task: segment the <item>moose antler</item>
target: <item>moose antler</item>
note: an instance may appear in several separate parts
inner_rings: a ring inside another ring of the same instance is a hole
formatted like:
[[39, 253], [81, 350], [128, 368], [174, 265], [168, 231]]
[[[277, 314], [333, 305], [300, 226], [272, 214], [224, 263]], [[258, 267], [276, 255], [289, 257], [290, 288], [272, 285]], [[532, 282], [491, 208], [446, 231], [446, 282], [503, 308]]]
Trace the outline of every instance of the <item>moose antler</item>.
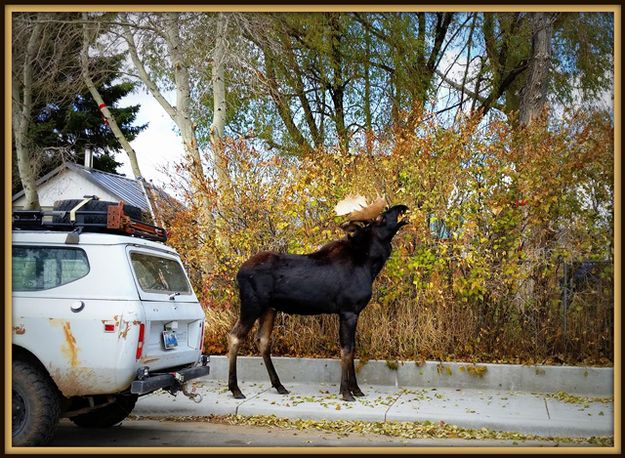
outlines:
[[339, 216], [349, 214], [349, 220], [353, 221], [360, 220], [371, 220], [377, 217], [387, 204], [383, 197], [377, 197], [377, 199], [368, 205], [364, 196], [358, 195], [356, 196], [349, 196], [339, 202], [335, 207], [336, 214]]
[[353, 196], [350, 195], [345, 198], [336, 204], [335, 211], [338, 216], [342, 216], [367, 207], [367, 203], [365, 198], [361, 195]]

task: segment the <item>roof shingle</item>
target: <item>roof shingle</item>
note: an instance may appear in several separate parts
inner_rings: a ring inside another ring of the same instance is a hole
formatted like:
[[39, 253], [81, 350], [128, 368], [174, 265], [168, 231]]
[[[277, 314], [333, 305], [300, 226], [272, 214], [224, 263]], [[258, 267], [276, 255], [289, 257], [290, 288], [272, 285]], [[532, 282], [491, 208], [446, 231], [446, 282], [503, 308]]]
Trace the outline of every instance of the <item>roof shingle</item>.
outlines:
[[149, 206], [145, 194], [139, 181], [116, 175], [92, 169], [90, 170], [83, 168], [82, 173], [87, 174], [101, 186], [111, 193], [117, 196], [126, 203], [140, 208], [145, 211], [149, 211]]
[[[87, 168], [78, 164], [66, 162], [49, 173], [37, 180], [37, 186], [53, 178], [63, 170], [69, 169], [74, 171], [118, 198], [126, 203], [140, 208], [146, 212], [151, 211], [141, 183], [137, 180], [128, 178], [118, 175]], [[13, 196], [13, 201], [22, 196], [25, 192], [21, 191]]]

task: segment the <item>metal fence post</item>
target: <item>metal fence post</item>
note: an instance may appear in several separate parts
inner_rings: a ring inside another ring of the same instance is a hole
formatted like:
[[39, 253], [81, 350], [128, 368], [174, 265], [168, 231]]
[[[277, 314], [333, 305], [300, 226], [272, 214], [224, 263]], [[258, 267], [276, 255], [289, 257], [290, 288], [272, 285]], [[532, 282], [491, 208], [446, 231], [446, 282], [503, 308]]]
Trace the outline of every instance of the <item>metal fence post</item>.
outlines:
[[569, 274], [568, 264], [565, 260], [564, 264], [563, 285], [563, 330], [565, 349], [565, 351], [568, 346], [567, 323], [567, 316], [569, 296], [568, 280]]

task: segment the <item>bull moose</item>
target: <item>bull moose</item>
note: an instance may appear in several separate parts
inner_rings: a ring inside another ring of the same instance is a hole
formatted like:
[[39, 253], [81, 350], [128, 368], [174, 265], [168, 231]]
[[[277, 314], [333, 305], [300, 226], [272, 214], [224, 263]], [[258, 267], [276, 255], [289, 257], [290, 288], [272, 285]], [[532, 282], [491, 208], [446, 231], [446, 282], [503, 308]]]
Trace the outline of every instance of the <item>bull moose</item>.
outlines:
[[408, 222], [403, 218], [409, 207], [397, 204], [384, 211], [385, 201], [379, 198], [373, 204], [350, 213], [350, 219], [341, 225], [346, 234], [342, 239], [330, 242], [315, 252], [303, 255], [281, 254], [267, 251], [256, 254], [243, 263], [236, 277], [240, 295], [240, 317], [228, 335], [229, 351], [229, 369], [228, 388], [236, 399], [245, 398], [237, 383], [236, 363], [239, 346], [254, 324], [258, 320], [257, 342], [273, 387], [281, 394], [289, 394], [279, 379], [270, 357], [270, 337], [277, 311], [301, 315], [338, 314], [341, 355], [341, 372], [340, 393], [344, 401], [355, 401], [354, 396], [364, 396], [357, 383], [354, 365], [355, 335], [359, 315], [371, 299], [373, 282], [391, 254], [391, 241], [400, 228]]

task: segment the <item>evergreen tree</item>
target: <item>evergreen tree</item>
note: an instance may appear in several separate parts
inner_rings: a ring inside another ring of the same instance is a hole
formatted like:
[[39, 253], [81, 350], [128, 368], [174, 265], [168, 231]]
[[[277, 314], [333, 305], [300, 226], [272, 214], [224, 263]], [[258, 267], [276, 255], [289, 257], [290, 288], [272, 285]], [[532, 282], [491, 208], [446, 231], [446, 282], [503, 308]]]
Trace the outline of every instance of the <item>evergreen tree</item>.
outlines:
[[[60, 102], [48, 101], [35, 107], [30, 135], [35, 149], [40, 152], [38, 156], [38, 176], [43, 176], [65, 161], [83, 164], [85, 148], [93, 151], [93, 168], [110, 173], [117, 173], [117, 168], [122, 164], [114, 157], [121, 147], [101, 114], [98, 106], [86, 89], [73, 97]], [[140, 106], [116, 107], [119, 101], [135, 89], [137, 83], [129, 82], [117, 82], [118, 72], [123, 56], [94, 59], [92, 63], [94, 74], [98, 75], [98, 89], [105, 102], [115, 117], [128, 141], [132, 141], [148, 124], [136, 125], [135, 122]], [[13, 179], [13, 194], [22, 189], [19, 179]]]

